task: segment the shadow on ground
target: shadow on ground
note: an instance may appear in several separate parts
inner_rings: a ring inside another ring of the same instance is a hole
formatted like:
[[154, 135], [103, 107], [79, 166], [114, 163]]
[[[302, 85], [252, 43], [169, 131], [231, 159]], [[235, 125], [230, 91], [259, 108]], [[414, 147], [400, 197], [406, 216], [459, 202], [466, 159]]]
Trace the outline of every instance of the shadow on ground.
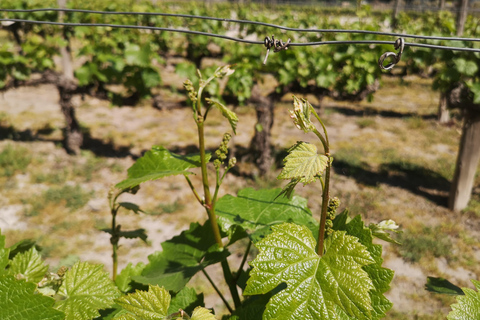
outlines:
[[436, 172], [413, 163], [405, 161], [387, 163], [381, 164], [379, 168], [374, 170], [365, 163], [355, 164], [351, 164], [341, 159], [335, 159], [333, 166], [335, 173], [350, 177], [354, 179], [361, 184], [371, 186], [376, 186], [383, 184], [404, 189], [423, 197], [440, 206], [447, 206], [448, 197], [448, 193], [450, 186], [450, 182], [445, 178]]
[[342, 114], [346, 116], [364, 117], [365, 116], [380, 116], [386, 118], [401, 118], [418, 117], [424, 120], [428, 120], [437, 119], [437, 115], [433, 114], [423, 115], [418, 115], [418, 113], [412, 113], [408, 112], [404, 113], [395, 111], [385, 110], [379, 110], [374, 108], [368, 107], [363, 107], [362, 109], [346, 107], [347, 106], [335, 106], [331, 107], [325, 107], [325, 110], [327, 110]]
[[[111, 157], [120, 158], [132, 156], [129, 147], [120, 147], [116, 146], [111, 142], [105, 142], [100, 139], [93, 138], [88, 131], [84, 135], [84, 141], [81, 150], [88, 150], [92, 152], [97, 156], [104, 157]], [[0, 125], [0, 141], [5, 140], [21, 141], [25, 142], [38, 141], [60, 143], [62, 143], [62, 141], [55, 139], [44, 138], [43, 136], [47, 136], [53, 133], [54, 129], [41, 129], [36, 132], [28, 129], [20, 131], [11, 126]]]

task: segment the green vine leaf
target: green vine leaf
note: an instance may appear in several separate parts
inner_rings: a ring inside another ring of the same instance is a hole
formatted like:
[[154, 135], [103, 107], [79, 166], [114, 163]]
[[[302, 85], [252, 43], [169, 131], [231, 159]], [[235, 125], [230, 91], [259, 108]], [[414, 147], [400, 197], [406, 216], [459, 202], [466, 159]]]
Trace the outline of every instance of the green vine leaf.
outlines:
[[1, 234], [1, 229], [0, 231], [0, 276], [5, 273], [5, 269], [9, 262], [9, 258], [10, 250], [11, 249], [5, 248], [5, 241], [6, 237], [5, 236]]
[[55, 300], [52, 298], [44, 296], [35, 292], [36, 286], [34, 283], [27, 282], [24, 280], [15, 280], [13, 276], [9, 276], [0, 277], [0, 319], [5, 320], [61, 320], [65, 319], [65, 314], [53, 308]]
[[436, 293], [452, 295], [464, 295], [464, 293], [461, 288], [460, 288], [444, 278], [432, 277], [427, 277], [427, 282], [424, 288], [428, 291]]
[[461, 288], [465, 294], [464, 296], [457, 296], [457, 302], [451, 306], [452, 310], [447, 317], [448, 320], [473, 320], [480, 319], [480, 281], [471, 280], [477, 290], [477, 291], [467, 288]]
[[187, 287], [185, 287], [180, 291], [173, 297], [172, 297], [170, 305], [168, 309], [168, 314], [172, 314], [180, 311], [178, 310], [183, 310], [188, 313], [193, 312], [195, 307], [200, 306], [204, 306], [204, 297], [203, 293], [199, 294], [196, 293], [195, 289]]
[[23, 253], [29, 250], [33, 247], [35, 247], [38, 251], [40, 247], [36, 245], [36, 241], [35, 241], [31, 239], [25, 239], [16, 243], [10, 247], [9, 248], [10, 252], [9, 257], [9, 259], [13, 259], [17, 254], [22, 253]]
[[[117, 235], [124, 238], [129, 239], [135, 239], [140, 238], [143, 242], [147, 243], [147, 238], [148, 236], [145, 229], [141, 228], [142, 229], [138, 229], [127, 231], [123, 231], [121, 230], [117, 232]], [[112, 230], [109, 228], [100, 229], [100, 230], [109, 234], [112, 235]]]
[[197, 307], [193, 312], [191, 318], [191, 320], [213, 320], [217, 319], [215, 317], [211, 312], [211, 310], [201, 307]]
[[133, 203], [127, 202], [119, 202], [118, 205], [128, 210], [132, 211], [136, 214], [138, 214], [140, 212], [145, 213], [139, 206]]
[[126, 293], [132, 290], [131, 282], [132, 280], [132, 276], [136, 276], [140, 275], [146, 265], [142, 262], [141, 262], [136, 265], [134, 267], [132, 263], [130, 263], [116, 276], [115, 283], [118, 288], [121, 292]]
[[315, 181], [315, 177], [323, 173], [328, 164], [328, 158], [324, 155], [319, 155], [317, 152], [317, 147], [313, 144], [299, 141], [287, 151], [290, 153], [285, 157], [284, 161], [285, 165], [277, 179], [282, 179], [286, 180], [291, 179], [300, 179], [300, 182], [307, 184]]
[[156, 252], [148, 257], [149, 262], [145, 267], [140, 276], [132, 276], [133, 280], [145, 285], [157, 285], [165, 287], [165, 289], [177, 292], [182, 289], [195, 274], [209, 265], [217, 263], [225, 259], [229, 254], [228, 250], [219, 248], [215, 241], [213, 232], [209, 220], [202, 226], [197, 223], [191, 223], [189, 230], [183, 231], [180, 235], [173, 238], [162, 243], [163, 252]]
[[[382, 245], [373, 244], [373, 238], [371, 229], [365, 226], [359, 214], [351, 220], [348, 215], [348, 209], [335, 217], [333, 228], [335, 230], [343, 231], [347, 232], [347, 235], [357, 238], [360, 243], [367, 248], [368, 251], [375, 262], [363, 268], [368, 274], [373, 281], [374, 289], [369, 292], [371, 298], [373, 310], [371, 319], [374, 320], [383, 318], [387, 311], [391, 309], [392, 303], [383, 294], [390, 289], [389, 285], [393, 278], [394, 274], [392, 270], [382, 267], [383, 260], [382, 257]], [[345, 314], [346, 319], [356, 320], [357, 318], [350, 318]]]
[[120, 292], [115, 285], [110, 279], [107, 273], [103, 271], [103, 265], [94, 265], [84, 262], [77, 262], [70, 270], [66, 272], [62, 285], [59, 289], [58, 294], [64, 299], [57, 302], [56, 308], [64, 312], [66, 316], [65, 320], [88, 320], [100, 316], [98, 310], [111, 307], [115, 298], [119, 296]]
[[33, 246], [31, 249], [23, 253], [18, 254], [14, 257], [10, 263], [9, 274], [13, 275], [17, 279], [24, 279], [28, 282], [37, 283], [42, 280], [45, 274], [48, 270], [48, 265], [45, 265], [36, 249]]
[[344, 232], [335, 232], [325, 240], [326, 254], [322, 257], [318, 256], [315, 249], [316, 242], [309, 229], [304, 226], [286, 223], [272, 227], [273, 232], [256, 245], [260, 252], [251, 264], [253, 266], [244, 295], [250, 295], [267, 293], [283, 283], [288, 286], [272, 297], [267, 305], [263, 316], [263, 320], [274, 319], [338, 319], [337, 308], [355, 319], [371, 319], [372, 302], [368, 292], [374, 288], [372, 281], [363, 267], [374, 262], [366, 248], [358, 242], [357, 238], [348, 235]]
[[133, 319], [140, 320], [148, 320], [163, 319], [167, 316], [168, 308], [170, 304], [171, 297], [167, 290], [164, 289], [157, 286], [149, 286], [148, 292], [142, 291], [138, 291], [135, 293], [116, 299], [116, 303], [122, 307], [125, 310], [113, 318], [119, 320], [129, 320]]
[[312, 216], [311, 212], [308, 208], [308, 203], [307, 199], [295, 195], [292, 199], [282, 198], [277, 198], [281, 189], [269, 189], [255, 190], [252, 188], [247, 188], [239, 191], [236, 197], [229, 195], [225, 195], [218, 201], [216, 206], [217, 220], [222, 230], [226, 232], [235, 226], [240, 226], [244, 229], [251, 232], [250, 237], [255, 243], [271, 232], [270, 226], [287, 222], [293, 222], [298, 224], [305, 225], [311, 230], [314, 235], [318, 233], [318, 223]]
[[217, 108], [222, 114], [229, 122], [231, 126], [234, 133], [236, 134], [236, 127], [239, 120], [236, 114], [224, 105], [217, 101], [212, 99], [206, 98], [206, 101], [210, 104]]
[[[145, 155], [137, 160], [134, 165], [128, 169], [128, 178], [116, 185], [116, 188], [123, 189], [132, 188], [139, 185], [144, 182], [161, 178], [168, 176], [182, 174], [187, 175], [192, 173], [186, 170], [200, 166], [200, 155], [188, 155], [184, 156], [173, 153], [161, 146], [155, 146], [149, 151]], [[211, 157], [211, 153], [206, 155], [206, 160], [209, 161]]]

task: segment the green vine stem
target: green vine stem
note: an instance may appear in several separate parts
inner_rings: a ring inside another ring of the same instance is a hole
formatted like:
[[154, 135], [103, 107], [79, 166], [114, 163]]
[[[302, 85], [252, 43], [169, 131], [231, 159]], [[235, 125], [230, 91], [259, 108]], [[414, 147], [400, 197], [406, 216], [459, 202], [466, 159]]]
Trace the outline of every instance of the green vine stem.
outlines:
[[[201, 111], [201, 97], [204, 87], [215, 77], [212, 77], [201, 83], [197, 96], [197, 104], [196, 117], [195, 121], [197, 125], [199, 144], [201, 166], [202, 180], [204, 191], [204, 206], [210, 221], [215, 240], [220, 248], [224, 248], [215, 212], [215, 204], [212, 200], [209, 184], [207, 166], [205, 149], [204, 120]], [[227, 260], [226, 259], [221, 262], [221, 264], [225, 280], [229, 288], [236, 308], [240, 307], [241, 303], [236, 284], [231, 271]]]
[[119, 238], [118, 231], [116, 223], [116, 217], [120, 206], [116, 204], [117, 199], [124, 191], [120, 192], [113, 198], [113, 190], [110, 190], [108, 196], [109, 200], [109, 204], [112, 217], [111, 230], [112, 232], [110, 240], [112, 247], [112, 278], [114, 282], [116, 279], [118, 268], [118, 252], [117, 254], [118, 248]]
[[325, 227], [326, 223], [329, 200], [330, 196], [329, 191], [330, 178], [331, 166], [330, 149], [328, 135], [326, 128], [323, 122], [315, 111], [312, 106], [311, 110], [316, 118], [320, 123], [323, 129], [325, 137], [315, 128], [313, 131], [321, 141], [323, 145], [325, 154], [328, 158], [327, 162], [327, 166], [325, 172], [325, 178], [322, 182], [322, 208], [320, 220], [318, 240], [317, 243], [317, 254], [321, 257], [324, 253], [324, 247]]
[[243, 271], [243, 267], [246, 261], [251, 248], [252, 242], [253, 241], [249, 241], [246, 249], [239, 267], [235, 277], [235, 281], [238, 281]]
[[221, 292], [215, 284], [211, 278], [205, 270], [206, 269], [202, 269], [202, 272], [210, 283], [221, 299], [222, 300], [229, 311], [231, 314], [233, 311], [233, 310]]

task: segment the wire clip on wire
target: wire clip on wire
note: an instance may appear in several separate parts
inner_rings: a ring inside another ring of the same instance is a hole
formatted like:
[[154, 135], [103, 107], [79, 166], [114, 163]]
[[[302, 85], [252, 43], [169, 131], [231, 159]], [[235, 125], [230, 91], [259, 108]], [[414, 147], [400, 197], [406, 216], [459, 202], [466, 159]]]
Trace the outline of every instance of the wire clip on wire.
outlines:
[[276, 40], [274, 39], [274, 35], [272, 35], [272, 37], [273, 38], [265, 37], [264, 42], [265, 47], [267, 48], [267, 52], [264, 60], [263, 63], [265, 65], [271, 48], [273, 47], [274, 48], [274, 52], [278, 52], [282, 50], [287, 50], [289, 45], [291, 41], [290, 37], [285, 44], [282, 40]]
[[[387, 52], [382, 55], [379, 59], [378, 63], [379, 67], [383, 70], [389, 70], [393, 68], [400, 60], [404, 49], [405, 44], [405, 40], [403, 38], [399, 38], [395, 41], [394, 45], [395, 49], [400, 51], [398, 51], [398, 53], [391, 52]], [[384, 60], [389, 57], [393, 57], [393, 61], [392, 62], [385, 66], [384, 65]]]

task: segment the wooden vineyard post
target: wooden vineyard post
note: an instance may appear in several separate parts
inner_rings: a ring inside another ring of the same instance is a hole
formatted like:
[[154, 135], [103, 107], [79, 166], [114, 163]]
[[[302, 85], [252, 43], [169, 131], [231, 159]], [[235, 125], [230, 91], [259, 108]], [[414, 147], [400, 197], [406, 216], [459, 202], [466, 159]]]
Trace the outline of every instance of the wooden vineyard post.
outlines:
[[464, 27], [467, 15], [468, 4], [468, 0], [458, 0], [458, 9], [456, 27], [457, 30], [456, 35], [458, 36], [462, 36], [464, 31]]
[[273, 125], [274, 117], [274, 99], [269, 96], [265, 97], [260, 94], [260, 90], [255, 86], [252, 90], [252, 96], [249, 100], [254, 103], [256, 108], [257, 122], [254, 136], [251, 141], [250, 149], [252, 150], [254, 157], [254, 161], [258, 167], [260, 176], [265, 176], [266, 173], [269, 172], [273, 163], [273, 159], [271, 147], [271, 129]]
[[[80, 125], [76, 117], [75, 109], [71, 100], [73, 94], [76, 90], [78, 86], [77, 85], [74, 76], [73, 65], [69, 48], [68, 45], [60, 47], [60, 50], [62, 62], [63, 75], [58, 78], [57, 87], [60, 98], [60, 106], [66, 121], [66, 127], [64, 133], [64, 145], [67, 152], [74, 154], [79, 154], [81, 145], [83, 144], [83, 135], [81, 131]], [[66, 8], [66, 0], [57, 0], [58, 7], [62, 9]], [[62, 22], [64, 18], [64, 12], [59, 12], [59, 21]], [[63, 35], [64, 39], [68, 41], [68, 37], [64, 29]]]
[[455, 172], [451, 187], [448, 205], [449, 209], [457, 211], [466, 208], [470, 199], [476, 172], [480, 157], [480, 111], [478, 110], [468, 108], [465, 112], [464, 122], [460, 144], [459, 152], [457, 158]]
[[398, 15], [399, 11], [400, 13], [401, 0], [395, 0], [394, 5], [394, 7], [392, 15], [392, 25], [395, 29], [397, 27], [398, 19], [397, 21]]
[[444, 10], [445, 8], [445, 0], [439, 0], [439, 10]]
[[450, 112], [448, 109], [447, 97], [445, 93], [442, 92], [440, 97], [438, 115], [438, 119], [439, 123], [444, 124], [448, 123], [450, 120]]

